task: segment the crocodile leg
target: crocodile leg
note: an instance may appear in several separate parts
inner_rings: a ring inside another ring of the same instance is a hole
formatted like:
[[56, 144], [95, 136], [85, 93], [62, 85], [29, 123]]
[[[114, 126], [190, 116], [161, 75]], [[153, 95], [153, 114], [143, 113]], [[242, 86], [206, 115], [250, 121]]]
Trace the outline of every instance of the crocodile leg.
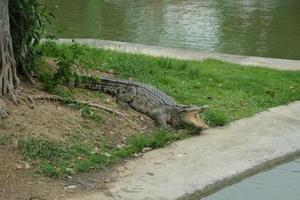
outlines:
[[164, 114], [160, 111], [156, 111], [156, 112], [152, 114], [154, 115], [152, 115], [158, 127], [165, 128], [167, 128], [167, 123], [165, 119], [164, 118]]
[[136, 88], [132, 87], [128, 88], [124, 93], [118, 95], [117, 98], [116, 102], [124, 109], [127, 110], [129, 110], [130, 106], [129, 103], [136, 95]]

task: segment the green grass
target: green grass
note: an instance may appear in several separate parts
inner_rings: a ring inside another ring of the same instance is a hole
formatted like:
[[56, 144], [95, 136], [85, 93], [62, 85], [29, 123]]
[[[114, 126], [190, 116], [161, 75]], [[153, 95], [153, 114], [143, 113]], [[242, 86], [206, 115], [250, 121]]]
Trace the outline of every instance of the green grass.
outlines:
[[[114, 71], [118, 77], [127, 79], [132, 78], [153, 85], [176, 99], [180, 104], [210, 105], [209, 109], [200, 115], [212, 126], [223, 126], [233, 120], [249, 116], [272, 107], [284, 104], [300, 99], [300, 72], [278, 71], [264, 68], [252, 67], [244, 67], [215, 60], [197, 61], [185, 61], [173, 59], [151, 57], [143, 55], [129, 54], [77, 45], [58, 45], [49, 41], [41, 46], [45, 56], [59, 58], [66, 69], [61, 69], [60, 74], [55, 75], [43, 64], [36, 70], [38, 78], [44, 83], [45, 89], [61, 96], [67, 100], [73, 98], [72, 92], [60, 86], [68, 81], [65, 75], [69, 73], [68, 65], [75, 64], [83, 68], [104, 71]], [[88, 171], [92, 169], [101, 169], [106, 168], [122, 159], [129, 158], [135, 154], [143, 151], [145, 147], [158, 148], [177, 140], [181, 139], [193, 133], [193, 129], [188, 129], [183, 133], [167, 130], [158, 130], [152, 134], [140, 134], [128, 139], [126, 147], [120, 148], [110, 147], [104, 144], [92, 144], [77, 140], [60, 143], [33, 138], [23, 139], [20, 146], [24, 158], [37, 161], [40, 172], [52, 177], [60, 177], [64, 175]], [[101, 122], [102, 117], [88, 108], [79, 107], [83, 117]]]
[[105, 71], [113, 70], [119, 77], [127, 79], [132, 78], [155, 86], [176, 99], [179, 103], [184, 104], [209, 105], [210, 109], [202, 115], [210, 125], [217, 126], [222, 126], [233, 120], [250, 116], [266, 109], [300, 99], [300, 72], [277, 71], [270, 69], [254, 67], [246, 67], [235, 64], [231, 64], [215, 60], [197, 61], [185, 61], [173, 59], [152, 57], [143, 55], [122, 53], [114, 51], [92, 48], [76, 44], [70, 45], [58, 45], [52, 42], [48, 42], [41, 46], [46, 56], [53, 57], [63, 58], [83, 67], [84, 68]]
[[83, 118], [92, 120], [99, 123], [103, 121], [103, 118], [100, 113], [96, 110], [91, 108], [91, 107], [83, 105], [78, 105], [80, 109], [81, 115]]
[[181, 139], [187, 136], [187, 133], [177, 133], [166, 130], [157, 130], [154, 134], [139, 135], [129, 138], [125, 147], [119, 148], [109, 147], [105, 144], [93, 145], [80, 141], [70, 141], [66, 143], [61, 143], [35, 138], [27, 138], [21, 140], [20, 147], [21, 152], [24, 158], [28, 160], [35, 160], [38, 164], [39, 168], [39, 172], [51, 177], [61, 177], [65, 175], [89, 171], [93, 169], [101, 169], [106, 168], [120, 160], [125, 158], [129, 158], [135, 154], [143, 151], [143, 149], [147, 147], [154, 148], [159, 148], [176, 140]]
[[209, 121], [209, 123], [217, 126], [223, 126], [228, 123], [229, 120], [227, 114], [222, 111], [215, 111], [211, 109], [209, 110], [205, 113], [205, 118], [206, 116], [207, 121]]

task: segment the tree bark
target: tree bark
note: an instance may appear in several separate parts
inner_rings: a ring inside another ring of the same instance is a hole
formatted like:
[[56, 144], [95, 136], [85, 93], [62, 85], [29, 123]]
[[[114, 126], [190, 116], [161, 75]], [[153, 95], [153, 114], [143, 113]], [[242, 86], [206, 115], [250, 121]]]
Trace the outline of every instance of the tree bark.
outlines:
[[[33, 21], [32, 23], [32, 18], [26, 14], [25, 10], [19, 10], [15, 8], [19, 6], [19, 5], [18, 1], [21, 1], [20, 0], [16, 0], [12, 1], [12, 0], [9, 3], [10, 26], [11, 35], [13, 42], [13, 46], [15, 57], [17, 67], [17, 71], [19, 75], [24, 75], [25, 79], [26, 78], [32, 83], [31, 77], [30, 74], [27, 69], [26, 66], [29, 60], [28, 59], [29, 52], [28, 50], [27, 43], [29, 43], [27, 34], [32, 27]], [[21, 0], [23, 2], [22, 5], [30, 4], [29, 0]]]
[[13, 50], [12, 41], [10, 30], [9, 13], [9, 0], [0, 0], [0, 96], [9, 96], [15, 102], [16, 102], [15, 93], [17, 86], [18, 88], [19, 80], [17, 76], [16, 63]]

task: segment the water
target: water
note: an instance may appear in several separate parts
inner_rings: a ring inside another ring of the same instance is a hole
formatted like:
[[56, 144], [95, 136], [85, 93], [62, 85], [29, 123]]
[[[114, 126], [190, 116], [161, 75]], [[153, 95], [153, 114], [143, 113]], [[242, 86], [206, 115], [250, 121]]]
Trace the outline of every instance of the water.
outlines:
[[53, 32], [60, 31], [59, 36], [70, 38], [94, 38], [129, 42], [181, 48], [205, 51], [212, 51], [236, 54], [283, 58], [296, 59], [300, 59], [300, 0], [226, 0], [222, 1], [218, 0], [39, 0], [48, 4], [50, 8], [57, 7], [53, 11], [56, 17], [52, 24], [48, 29]]
[[269, 171], [261, 173], [246, 179], [238, 183], [221, 190], [218, 192], [202, 200], [296, 200], [300, 199], [300, 159], [294, 161], [277, 167]]

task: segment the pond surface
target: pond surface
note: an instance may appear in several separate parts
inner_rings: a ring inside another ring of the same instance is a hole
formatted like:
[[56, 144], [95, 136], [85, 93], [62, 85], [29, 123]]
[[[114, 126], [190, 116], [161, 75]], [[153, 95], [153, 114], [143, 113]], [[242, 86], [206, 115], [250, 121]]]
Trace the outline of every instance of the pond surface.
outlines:
[[236, 54], [295, 59], [300, 59], [300, 0], [226, 0], [222, 1], [218, 0], [39, 0], [48, 4], [50, 8], [56, 8], [52, 11], [56, 16], [52, 24], [47, 28], [52, 32], [60, 31], [59, 37], [72, 38], [93, 38], [138, 43], [181, 48], [205, 51], [212, 51]]
[[261, 173], [248, 178], [238, 183], [223, 189], [212, 195], [203, 199], [204, 200], [295, 200], [300, 199], [300, 159], [298, 159], [289, 163], [278, 166], [272, 170]]

